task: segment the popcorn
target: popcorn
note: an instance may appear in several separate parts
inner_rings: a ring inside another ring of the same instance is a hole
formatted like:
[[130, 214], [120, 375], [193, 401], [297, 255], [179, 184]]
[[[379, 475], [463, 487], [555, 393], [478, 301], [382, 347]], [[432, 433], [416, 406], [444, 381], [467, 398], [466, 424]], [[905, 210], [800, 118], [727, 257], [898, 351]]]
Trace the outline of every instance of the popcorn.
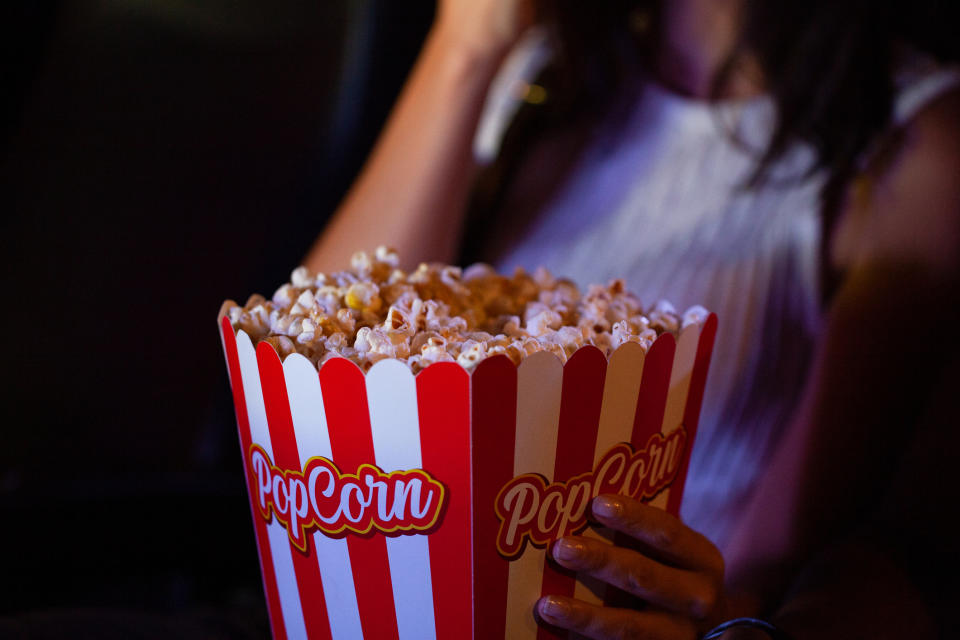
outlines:
[[695, 305], [684, 312], [682, 319], [682, 323], [681, 327], [685, 328], [690, 325], [695, 324], [701, 324], [705, 322], [709, 314], [709, 311], [700, 305]]
[[661, 332], [665, 331], [676, 332], [680, 326], [680, 318], [677, 314], [674, 308], [668, 301], [659, 300], [649, 314], [651, 326], [657, 329]]
[[462, 344], [461, 351], [456, 360], [461, 366], [468, 369], [474, 366], [487, 356], [487, 351], [486, 344], [472, 339], [469, 339]]
[[314, 283], [314, 281], [306, 267], [302, 266], [295, 268], [291, 275], [291, 283], [293, 287], [302, 288], [311, 287]]
[[541, 303], [531, 303], [526, 312], [526, 329], [529, 334], [533, 336], [543, 336], [547, 335], [552, 331], [560, 328], [563, 320], [560, 314], [550, 309]]
[[379, 310], [381, 306], [382, 300], [379, 295], [379, 288], [374, 282], [357, 282], [349, 287], [344, 298], [348, 307], [355, 310], [365, 310], [375, 312]]
[[680, 315], [669, 302], [660, 300], [647, 312], [621, 279], [613, 280], [607, 286], [591, 285], [583, 296], [572, 281], [556, 277], [541, 266], [532, 275], [518, 268], [511, 277], [499, 274], [489, 265], [478, 263], [462, 269], [454, 266], [422, 263], [410, 274], [400, 271], [397, 251], [379, 246], [372, 255], [361, 251], [352, 256], [349, 270], [326, 274], [312, 274], [303, 266], [292, 271], [290, 282], [279, 286], [270, 300], [252, 295], [244, 306], [234, 305], [226, 310], [233, 328], [245, 330], [255, 342], [268, 341], [283, 358], [297, 351], [319, 366], [333, 357], [349, 358], [365, 370], [381, 359], [394, 358], [406, 361], [415, 372], [435, 362], [456, 362], [470, 370], [487, 357], [503, 354], [517, 364], [538, 351], [549, 351], [565, 362], [578, 348], [590, 343], [608, 355], [624, 343], [633, 342], [648, 350], [660, 333], [676, 333], [688, 325], [705, 321], [708, 311], [696, 305]]

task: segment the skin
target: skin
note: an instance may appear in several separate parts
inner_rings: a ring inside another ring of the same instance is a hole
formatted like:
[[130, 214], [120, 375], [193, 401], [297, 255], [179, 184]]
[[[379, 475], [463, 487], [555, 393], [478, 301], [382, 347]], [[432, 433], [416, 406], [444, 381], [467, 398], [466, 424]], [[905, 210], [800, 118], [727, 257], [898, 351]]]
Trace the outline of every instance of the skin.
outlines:
[[532, 20], [532, 3], [509, 0], [449, 0], [438, 4], [438, 16], [415, 66], [368, 161], [329, 224], [303, 262], [312, 271], [334, 271], [349, 263], [350, 256], [358, 249], [387, 245], [397, 249], [406, 269], [425, 261], [452, 262], [462, 232], [464, 203], [476, 171], [471, 146], [488, 87], [503, 58]]
[[[872, 522], [867, 516], [884, 507], [890, 527], [902, 522], [916, 495], [887, 500], [883, 491], [903, 433], [895, 431], [907, 381], [917, 389], [934, 384], [943, 353], [928, 347], [957, 301], [956, 273], [960, 272], [960, 94], [937, 99], [901, 130], [852, 186], [833, 238], [830, 259], [845, 276], [831, 307], [802, 402], [729, 548], [722, 551], [673, 516], [622, 497], [599, 496], [592, 508], [601, 524], [637, 538], [641, 552], [574, 536], [558, 541], [550, 552], [555, 562], [630, 591], [650, 604], [641, 611], [598, 607], [567, 598], [547, 596], [534, 605], [543, 620], [593, 638], [694, 638], [723, 618], [769, 612], [798, 638], [934, 637], [930, 614], [912, 579], [894, 559], [896, 545], [854, 542]], [[505, 54], [531, 22], [532, 4], [521, 0], [441, 0], [433, 30], [380, 139], [356, 183], [304, 261], [311, 270], [335, 270], [347, 263], [353, 250], [387, 244], [398, 249], [408, 268], [424, 260], [452, 261], [462, 233], [465, 200], [476, 170], [469, 149], [488, 86]], [[738, 0], [671, 0], [660, 27], [664, 43], [656, 73], [665, 86], [690, 96], [703, 97], [736, 32]], [[506, 207], [530, 208], [557, 182], [560, 161], [579, 139], [573, 134], [545, 140], [531, 151]], [[729, 98], [763, 91], [755, 73], [741, 73], [723, 91]], [[876, 319], [902, 317], [904, 309], [943, 309], [911, 318], [909, 334]], [[922, 458], [900, 472], [909, 478], [927, 465]], [[938, 526], [928, 519], [919, 528], [928, 537]], [[762, 637], [748, 631], [735, 631], [724, 638]], [[878, 604], [898, 615], [878, 615]], [[898, 629], [895, 621], [909, 621], [910, 629]], [[742, 69], [756, 68], [744, 59]]]
[[561, 566], [587, 574], [636, 596], [649, 605], [642, 611], [601, 607], [561, 596], [547, 596], [537, 601], [537, 611], [544, 620], [554, 625], [574, 630], [591, 638], [650, 637], [677, 638], [695, 638], [716, 620], [724, 573], [724, 560], [718, 549], [706, 538], [666, 512], [623, 496], [601, 495], [594, 499], [591, 512], [598, 523], [630, 536], [641, 543], [644, 554], [585, 537], [567, 537], [559, 540], [551, 547], [551, 556]]
[[[663, 3], [659, 32], [662, 36], [656, 62], [656, 74], [660, 83], [678, 93], [691, 97], [706, 99], [711, 95], [713, 79], [734, 45], [738, 33], [742, 0], [682, 0]], [[721, 88], [721, 98], [747, 97], [761, 92], [762, 88], [752, 81], [745, 70], [750, 61], [740, 60], [730, 84]]]

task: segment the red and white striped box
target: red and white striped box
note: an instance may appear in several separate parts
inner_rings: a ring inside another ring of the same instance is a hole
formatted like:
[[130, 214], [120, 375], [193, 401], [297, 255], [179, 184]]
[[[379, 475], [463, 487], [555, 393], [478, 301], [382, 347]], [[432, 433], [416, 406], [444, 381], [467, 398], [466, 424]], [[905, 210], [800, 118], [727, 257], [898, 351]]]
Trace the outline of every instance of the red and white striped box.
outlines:
[[587, 525], [588, 500], [600, 493], [624, 493], [678, 513], [717, 324], [714, 314], [701, 324], [687, 326], [678, 337], [663, 333], [647, 352], [634, 342], [623, 345], [608, 358], [592, 346], [581, 348], [563, 365], [553, 354], [536, 353], [517, 366], [503, 355], [484, 360], [471, 373], [450, 362], [434, 364], [414, 376], [406, 364], [396, 360], [379, 361], [366, 374], [348, 359], [330, 359], [319, 370], [305, 357], [293, 353], [282, 362], [268, 342], [254, 346], [249, 336], [222, 318], [220, 327], [234, 400], [273, 638], [400, 640], [507, 638], [511, 640], [564, 638], [565, 632], [536, 625], [532, 605], [543, 594], [563, 594], [594, 602], [617, 602], [618, 595], [585, 577], [581, 579], [547, 560], [548, 541], [573, 533], [610, 538], [610, 532]]

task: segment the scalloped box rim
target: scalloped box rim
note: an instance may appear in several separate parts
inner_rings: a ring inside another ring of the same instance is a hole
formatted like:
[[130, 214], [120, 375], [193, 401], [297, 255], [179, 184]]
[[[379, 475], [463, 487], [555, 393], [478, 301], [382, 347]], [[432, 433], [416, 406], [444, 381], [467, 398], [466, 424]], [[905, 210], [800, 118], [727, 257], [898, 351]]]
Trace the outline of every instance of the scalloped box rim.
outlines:
[[[393, 362], [401, 364], [416, 378], [428, 370], [439, 365], [455, 365], [471, 376], [481, 367], [485, 367], [490, 362], [504, 361], [518, 369], [528, 362], [548, 357], [560, 360], [557, 355], [548, 351], [540, 351], [522, 359], [521, 363], [517, 364], [503, 354], [499, 354], [485, 358], [472, 368], [468, 369], [455, 361], [434, 362], [414, 374], [407, 360], [396, 358], [385, 358], [376, 362], [366, 372], [350, 358], [341, 356], [329, 359], [318, 367], [305, 356], [295, 352], [282, 357], [271, 344], [262, 340], [256, 342], [242, 329], [235, 329], [227, 317], [227, 308], [238, 303], [228, 299], [223, 302], [217, 317], [219, 328], [224, 329], [229, 328], [233, 332], [235, 337], [242, 333], [248, 336], [256, 351], [262, 344], [266, 344], [277, 356], [281, 363], [294, 356], [305, 359], [313, 369], [319, 372], [330, 363], [339, 360], [346, 360], [365, 376], [383, 363]], [[618, 353], [639, 348], [645, 355], [661, 340], [673, 341], [675, 345], [683, 333], [695, 329], [701, 330], [716, 314], [709, 311], [703, 322], [692, 323], [683, 328], [675, 335], [671, 332], [664, 332], [656, 338], [649, 348], [644, 349], [640, 344], [633, 342], [624, 343], [607, 356], [597, 347], [589, 344], [579, 347], [561, 366], [565, 368], [575, 358], [586, 357], [581, 355], [592, 350], [600, 354], [609, 364]]]

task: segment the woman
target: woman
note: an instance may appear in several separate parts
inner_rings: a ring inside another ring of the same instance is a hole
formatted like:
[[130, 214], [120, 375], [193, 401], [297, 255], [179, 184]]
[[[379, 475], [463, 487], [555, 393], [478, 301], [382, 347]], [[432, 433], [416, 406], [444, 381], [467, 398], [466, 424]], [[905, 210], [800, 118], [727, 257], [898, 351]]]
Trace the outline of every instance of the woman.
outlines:
[[[933, 347], [937, 321], [952, 320], [960, 251], [960, 97], [957, 74], [933, 67], [896, 36], [894, 11], [859, 2], [766, 3], [737, 0], [674, 0], [662, 3], [543, 3], [514, 0], [443, 0], [420, 59], [361, 176], [306, 260], [312, 270], [336, 270], [356, 248], [390, 243], [412, 264], [424, 260], [453, 261], [462, 243], [501, 267], [542, 263], [583, 283], [621, 275], [645, 300], [665, 294], [681, 304], [699, 302], [719, 312], [721, 323], [710, 381], [684, 507], [684, 522], [623, 498], [600, 496], [592, 507], [596, 519], [637, 539], [638, 552], [574, 536], [557, 542], [550, 553], [557, 562], [625, 589], [648, 603], [643, 609], [606, 608], [550, 595], [535, 604], [542, 621], [596, 638], [692, 638], [729, 616], [770, 614], [797, 637], [935, 635], [937, 605], [924, 590], [935, 575], [910, 550], [917, 540], [935, 555], [939, 550], [935, 483], [921, 496], [897, 489], [955, 449], [932, 418], [916, 419], [956, 347], [945, 338]], [[478, 169], [471, 146], [495, 72], [527, 28], [542, 20], [560, 34], [548, 106], [506, 137], [501, 176], [478, 227], [468, 222], [467, 203]], [[925, 305], [941, 314], [910, 314], [911, 338], [892, 343], [889, 319]], [[926, 518], [905, 538], [903, 525], [915, 510]]]

